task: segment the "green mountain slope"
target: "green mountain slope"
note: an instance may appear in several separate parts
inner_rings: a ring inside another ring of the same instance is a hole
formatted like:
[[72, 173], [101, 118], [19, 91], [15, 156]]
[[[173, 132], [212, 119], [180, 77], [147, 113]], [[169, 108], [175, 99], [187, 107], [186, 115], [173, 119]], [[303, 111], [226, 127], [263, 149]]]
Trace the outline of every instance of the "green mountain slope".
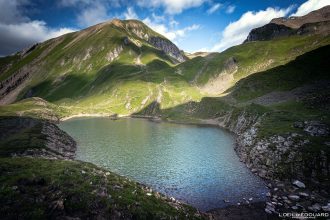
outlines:
[[[139, 21], [133, 20], [124, 21], [114, 20], [43, 42], [12, 56], [0, 58], [0, 116], [29, 116], [35, 118], [45, 118], [55, 121], [73, 116], [88, 115], [149, 117], [178, 122], [216, 125], [227, 129], [237, 134], [237, 144], [235, 148], [241, 160], [255, 173], [263, 178], [275, 180], [301, 179], [315, 194], [316, 202], [325, 204], [330, 194], [329, 188], [330, 156], [329, 146], [330, 140], [330, 81], [328, 56], [330, 52], [330, 36], [328, 32], [328, 21], [318, 22], [313, 13], [313, 23], [304, 24], [303, 21], [310, 21], [307, 16], [299, 20], [299, 25], [309, 31], [301, 33], [297, 31], [284, 35], [277, 35], [276, 24], [266, 25], [267, 37], [257, 35], [264, 32], [264, 26], [253, 31], [254, 36], [248, 42], [228, 49], [221, 53], [202, 53], [185, 56], [174, 44]], [[38, 143], [38, 149], [44, 147], [39, 135], [30, 134], [28, 130], [18, 137], [25, 143]], [[10, 139], [1, 151], [13, 153], [13, 146], [24, 151], [28, 145], [21, 147]], [[290, 207], [275, 207], [280, 212], [291, 212]], [[10, 162], [5, 158], [4, 163], [20, 165], [26, 161]], [[311, 201], [301, 201], [306, 211]], [[41, 174], [48, 178], [48, 173], [41, 170]], [[313, 26], [322, 31], [311, 31]], [[165, 210], [161, 206], [156, 214]], [[283, 192], [277, 199], [290, 192]], [[35, 160], [36, 164], [45, 162]], [[57, 166], [62, 169], [60, 162]], [[274, 190], [274, 195], [279, 192]], [[146, 201], [146, 206], [151, 205]]]

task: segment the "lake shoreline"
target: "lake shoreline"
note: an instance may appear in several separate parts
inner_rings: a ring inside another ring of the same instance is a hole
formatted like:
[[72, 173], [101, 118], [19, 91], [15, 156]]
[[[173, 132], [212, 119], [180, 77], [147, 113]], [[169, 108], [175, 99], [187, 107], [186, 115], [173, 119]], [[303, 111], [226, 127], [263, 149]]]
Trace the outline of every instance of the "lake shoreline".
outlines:
[[[159, 123], [170, 123], [175, 124], [190, 125], [206, 127], [213, 127], [218, 128], [233, 135], [235, 143], [233, 144], [236, 145], [237, 143], [237, 134], [222, 126], [218, 123], [216, 119], [208, 119], [196, 121], [192, 122], [193, 121], [187, 121], [167, 119], [163, 119], [159, 117], [140, 115], [117, 115], [115, 116], [107, 114], [79, 114], [63, 118], [60, 120], [61, 122], [66, 121], [70, 119], [83, 118], [108, 118], [112, 120], [123, 119], [146, 119], [152, 122]], [[246, 214], [244, 215], [249, 216], [248, 211], [252, 211], [250, 216], [254, 216], [256, 212], [262, 210], [262, 214], [265, 214], [262, 207], [260, 210], [261, 205], [259, 204], [264, 204], [261, 206], [265, 207], [264, 203], [268, 200], [266, 198], [265, 201], [251, 201], [247, 204], [243, 203], [239, 204], [234, 203], [230, 203], [226, 206], [215, 208], [203, 212], [208, 213], [212, 213], [216, 215], [222, 216], [214, 213], [226, 213], [226, 210], [231, 210], [235, 207], [237, 207], [233, 209], [237, 210], [244, 209]], [[262, 180], [266, 187], [268, 181], [259, 177], [259, 176], [254, 173], [247, 167], [249, 171], [256, 177]], [[235, 154], [238, 156], [238, 160], [246, 166], [246, 164], [241, 160], [234, 147]], [[257, 203], [256, 209], [254, 203]], [[235, 211], [236, 213], [239, 211]]]

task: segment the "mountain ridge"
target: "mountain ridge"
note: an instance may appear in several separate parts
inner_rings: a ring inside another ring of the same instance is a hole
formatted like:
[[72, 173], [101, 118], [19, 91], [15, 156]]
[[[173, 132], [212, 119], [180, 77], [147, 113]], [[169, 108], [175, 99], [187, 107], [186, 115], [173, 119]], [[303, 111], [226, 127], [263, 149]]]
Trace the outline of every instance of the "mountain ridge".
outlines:
[[330, 6], [326, 6], [318, 10], [313, 11], [304, 16], [298, 17], [294, 17], [284, 18], [284, 17], [272, 19], [269, 23], [261, 27], [256, 28], [251, 31], [248, 36], [244, 43], [254, 41], [268, 40], [295, 35], [321, 34], [326, 35], [330, 34]]

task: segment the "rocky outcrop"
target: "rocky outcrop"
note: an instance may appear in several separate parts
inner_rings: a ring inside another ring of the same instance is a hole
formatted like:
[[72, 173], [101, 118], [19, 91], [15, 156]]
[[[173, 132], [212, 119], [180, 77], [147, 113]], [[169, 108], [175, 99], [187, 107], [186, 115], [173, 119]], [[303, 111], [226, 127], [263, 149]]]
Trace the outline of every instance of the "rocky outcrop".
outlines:
[[123, 46], [121, 45], [108, 52], [106, 58], [108, 62], [110, 62], [117, 58], [123, 50]]
[[270, 23], [272, 23], [280, 25], [284, 25], [293, 29], [297, 29], [301, 27], [302, 25], [307, 24], [321, 22], [330, 20], [330, 6], [326, 6], [322, 8], [311, 12], [306, 15], [298, 17], [294, 16], [286, 18], [282, 17], [273, 19]]
[[1, 105], [1, 100], [8, 94], [15, 89], [20, 85], [29, 77], [30, 73], [31, 72], [27, 69], [29, 68], [23, 68], [18, 71], [5, 80], [0, 82], [0, 103]]
[[282, 37], [285, 37], [293, 35], [308, 35], [317, 34], [330, 35], [330, 5], [323, 8], [312, 12], [304, 16], [300, 17], [279, 18], [273, 19], [270, 23], [258, 28], [253, 29], [249, 34], [247, 38], [243, 43], [254, 41], [263, 41], [270, 40]]
[[[293, 126], [303, 131], [308, 135], [303, 135], [296, 133], [287, 133], [280, 135], [274, 135], [266, 137], [259, 137], [259, 130], [267, 114], [252, 114], [247, 111], [236, 112], [232, 111], [217, 119], [217, 124], [237, 134], [235, 150], [240, 158], [252, 172], [269, 182], [267, 186], [270, 191], [267, 195], [268, 199], [264, 211], [269, 214], [273, 214], [277, 216], [280, 213], [305, 212], [329, 212], [329, 202], [330, 192], [328, 188], [328, 178], [330, 174], [330, 160], [329, 154], [323, 150], [308, 149], [316, 146], [310, 146], [310, 138], [317, 136], [326, 137], [329, 135], [329, 128], [326, 124], [316, 121], [295, 122]], [[328, 142], [322, 144], [330, 146]]]
[[25, 117], [0, 117], [0, 154], [7, 156], [28, 156], [61, 159], [74, 159], [76, 148], [76, 142], [65, 132], [60, 129], [53, 123], [49, 121], [36, 119]]
[[75, 155], [76, 147], [76, 143], [71, 136], [70, 136], [65, 132], [57, 127], [55, 124], [45, 121], [42, 122], [42, 127], [41, 134], [43, 134], [44, 135], [46, 139], [45, 143], [46, 147], [46, 151], [47, 150], [54, 152], [64, 158], [73, 159]]
[[180, 62], [184, 62], [186, 59], [182, 52], [178, 49], [179, 48], [168, 40], [160, 37], [151, 36], [153, 37], [149, 37], [148, 42], [149, 43], [158, 49], [159, 49], [165, 52], [166, 54]]
[[[255, 173], [261, 177], [272, 180], [279, 178], [285, 179], [296, 178], [302, 179], [311, 182], [321, 182], [325, 180], [324, 178], [330, 175], [330, 163], [329, 156], [325, 151], [321, 150], [313, 153], [311, 152], [307, 153], [310, 142], [309, 138], [317, 136], [321, 136], [325, 137], [329, 135], [329, 127], [323, 123], [315, 121], [297, 122], [292, 126], [298, 127], [307, 134], [305, 135], [294, 133], [287, 133], [264, 137], [258, 137], [259, 130], [262, 125], [265, 115], [252, 114], [246, 111], [238, 113], [231, 112], [217, 119], [220, 126], [224, 127], [237, 134], [236, 144], [235, 149], [241, 160]], [[325, 145], [328, 143], [321, 143]]]
[[258, 28], [256, 28], [252, 30], [249, 34], [247, 38], [244, 42], [258, 41], [262, 41], [274, 39], [275, 38], [288, 36], [294, 33], [294, 30], [290, 28], [283, 25], [273, 24], [274, 23], [270, 23]]

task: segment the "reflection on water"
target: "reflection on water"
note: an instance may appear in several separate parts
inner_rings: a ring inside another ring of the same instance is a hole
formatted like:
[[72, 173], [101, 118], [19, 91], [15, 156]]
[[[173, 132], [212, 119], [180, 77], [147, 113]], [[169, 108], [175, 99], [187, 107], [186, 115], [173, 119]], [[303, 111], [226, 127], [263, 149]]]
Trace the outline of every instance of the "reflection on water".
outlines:
[[78, 144], [77, 159], [93, 163], [106, 168], [117, 173], [131, 178], [147, 185], [167, 195], [189, 203], [202, 210], [207, 210], [228, 205], [224, 200], [229, 200], [232, 204], [240, 201], [244, 198], [254, 197], [254, 201], [265, 199], [266, 188], [261, 180], [252, 174], [239, 160], [233, 149], [234, 141], [231, 134], [218, 128], [164, 123], [155, 123], [141, 119], [127, 119], [111, 120], [107, 118], [78, 118], [60, 123], [60, 127], [74, 137]]

